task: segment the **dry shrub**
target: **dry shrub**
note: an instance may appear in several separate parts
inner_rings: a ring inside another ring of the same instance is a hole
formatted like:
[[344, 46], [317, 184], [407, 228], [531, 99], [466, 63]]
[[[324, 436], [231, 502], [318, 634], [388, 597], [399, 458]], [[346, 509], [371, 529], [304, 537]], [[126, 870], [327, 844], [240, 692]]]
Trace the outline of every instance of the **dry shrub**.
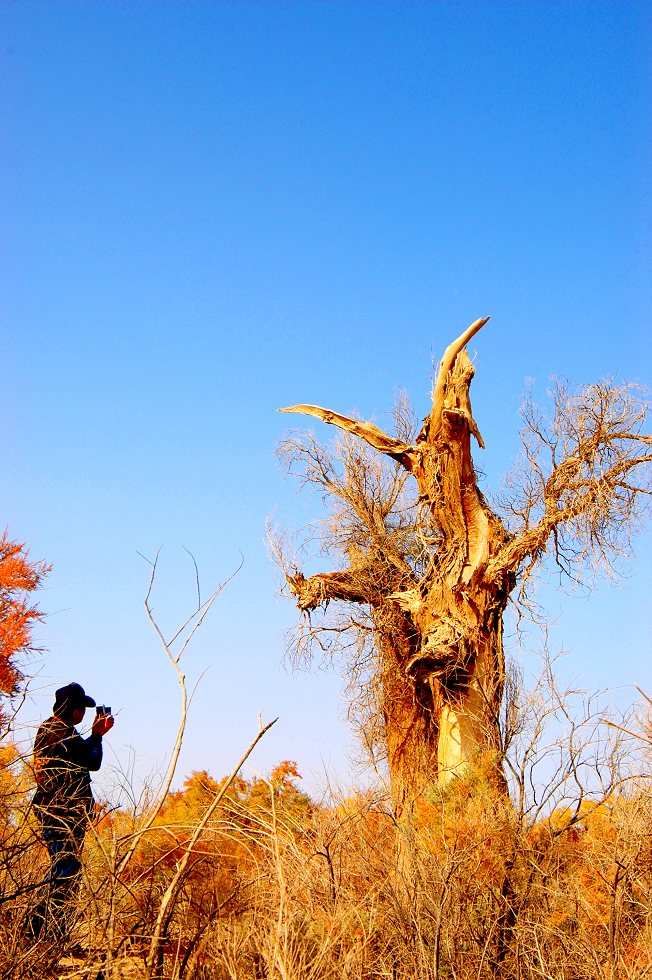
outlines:
[[[360, 793], [342, 801], [314, 804], [298, 789], [296, 768], [284, 763], [266, 779], [236, 780], [194, 847], [174, 899], [167, 908], [161, 942], [151, 957], [151, 939], [163, 896], [188, 847], [192, 832], [221, 786], [205, 773], [194, 773], [177, 793], [171, 793], [150, 831], [138, 841], [133, 860], [120, 878], [115, 876], [121, 845], [142, 821], [142, 815], [123, 811], [104, 817], [88, 840], [84, 886], [74, 938], [86, 948], [86, 964], [77, 963], [78, 975], [133, 976], [207, 980], [326, 980], [332, 978], [423, 980], [496, 977], [568, 979], [641, 978], [652, 973], [649, 951], [652, 926], [652, 797], [644, 783], [634, 780], [610, 798], [587, 800], [579, 817], [570, 808], [559, 808], [531, 823], [493, 786], [479, 762], [445, 791], [434, 786], [412, 813], [397, 820], [383, 794]], [[21, 926], [47, 863], [33, 832], [25, 798], [3, 767], [1, 964], [3, 978], [43, 976], [53, 951], [24, 944]]]

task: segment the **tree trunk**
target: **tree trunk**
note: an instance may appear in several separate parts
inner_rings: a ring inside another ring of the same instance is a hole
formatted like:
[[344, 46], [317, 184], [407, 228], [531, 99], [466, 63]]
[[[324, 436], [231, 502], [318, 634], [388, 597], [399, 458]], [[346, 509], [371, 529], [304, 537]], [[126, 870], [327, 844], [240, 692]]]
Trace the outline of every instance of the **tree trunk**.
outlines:
[[[499, 582], [485, 575], [488, 562], [509, 540], [503, 525], [489, 508], [477, 485], [470, 449], [471, 433], [482, 443], [470, 409], [469, 387], [474, 371], [465, 349], [457, 354], [445, 380], [440, 414], [428, 418], [417, 443], [422, 451], [412, 470], [419, 485], [420, 497], [440, 535], [429, 573], [416, 588], [394, 598], [408, 610], [420, 639], [419, 648], [404, 670], [414, 685], [415, 698], [428, 722], [426, 729], [430, 756], [426, 765], [431, 778], [435, 771], [440, 782], [446, 782], [480, 754], [488, 754], [491, 767], [498, 773], [500, 748], [499, 716], [504, 684], [504, 659], [502, 641], [502, 616], [515, 579]], [[418, 768], [407, 791], [420, 793], [428, 776]], [[406, 770], [398, 758], [390, 759], [390, 768]]]

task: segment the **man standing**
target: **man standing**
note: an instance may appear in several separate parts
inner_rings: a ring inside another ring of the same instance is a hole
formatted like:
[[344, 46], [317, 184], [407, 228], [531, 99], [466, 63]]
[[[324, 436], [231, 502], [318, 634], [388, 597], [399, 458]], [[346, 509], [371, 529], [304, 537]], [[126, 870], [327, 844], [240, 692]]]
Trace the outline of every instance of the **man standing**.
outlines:
[[39, 727], [34, 746], [34, 765], [37, 789], [33, 799], [33, 804], [51, 860], [47, 892], [32, 912], [30, 930], [34, 938], [46, 936], [64, 940], [70, 928], [70, 904], [76, 894], [81, 878], [81, 853], [88, 822], [93, 818], [94, 804], [89, 773], [99, 770], [102, 760], [102, 737], [113, 727], [114, 719], [109, 713], [98, 713], [93, 722], [91, 735], [84, 740], [74, 727], [82, 722], [87, 707], [95, 707], [95, 701], [87, 695], [79, 683], [71, 683], [56, 691], [52, 716]]

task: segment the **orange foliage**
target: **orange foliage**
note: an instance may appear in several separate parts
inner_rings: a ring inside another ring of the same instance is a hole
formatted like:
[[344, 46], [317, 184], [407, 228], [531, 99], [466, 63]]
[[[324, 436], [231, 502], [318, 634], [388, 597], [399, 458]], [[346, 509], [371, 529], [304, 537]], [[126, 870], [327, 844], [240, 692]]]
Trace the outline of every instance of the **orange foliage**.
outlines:
[[12, 830], [11, 818], [20, 796], [21, 785], [14, 769], [14, 765], [19, 757], [18, 751], [12, 742], [5, 740], [0, 743], [0, 843], [4, 843], [5, 838]]
[[32, 649], [32, 631], [36, 622], [42, 618], [37, 608], [29, 603], [29, 594], [38, 588], [51, 567], [43, 562], [30, 562], [24, 545], [10, 540], [5, 529], [0, 537], [0, 693], [13, 694], [22, 678], [16, 663], [17, 656]]
[[[193, 850], [191, 865], [185, 877], [187, 899], [192, 907], [207, 909], [217, 907], [235, 893], [248, 878], [257, 876], [256, 866], [263, 860], [271, 817], [272, 798], [284, 834], [291, 833], [287, 825], [295, 826], [297, 836], [308, 830], [313, 803], [293, 782], [302, 778], [294, 761], [285, 761], [276, 766], [268, 778], [254, 777], [251, 781], [238, 776], [225, 794], [222, 806], [208, 825]], [[151, 888], [159, 888], [184, 854], [195, 827], [224, 784], [224, 779], [217, 781], [205, 770], [191, 772], [179, 790], [169, 793], [150, 833], [141, 843], [126, 877], [132, 882], [148, 882]], [[119, 817], [114, 813], [112, 821], [104, 823], [101, 833], [115, 832]]]

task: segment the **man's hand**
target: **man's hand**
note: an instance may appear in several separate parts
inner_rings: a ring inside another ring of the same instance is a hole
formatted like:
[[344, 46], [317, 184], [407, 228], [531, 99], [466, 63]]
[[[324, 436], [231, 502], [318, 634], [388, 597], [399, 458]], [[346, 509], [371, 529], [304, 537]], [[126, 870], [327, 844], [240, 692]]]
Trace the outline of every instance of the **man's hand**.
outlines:
[[112, 715], [101, 715], [95, 717], [92, 727], [92, 734], [103, 736], [114, 726], [114, 719]]

